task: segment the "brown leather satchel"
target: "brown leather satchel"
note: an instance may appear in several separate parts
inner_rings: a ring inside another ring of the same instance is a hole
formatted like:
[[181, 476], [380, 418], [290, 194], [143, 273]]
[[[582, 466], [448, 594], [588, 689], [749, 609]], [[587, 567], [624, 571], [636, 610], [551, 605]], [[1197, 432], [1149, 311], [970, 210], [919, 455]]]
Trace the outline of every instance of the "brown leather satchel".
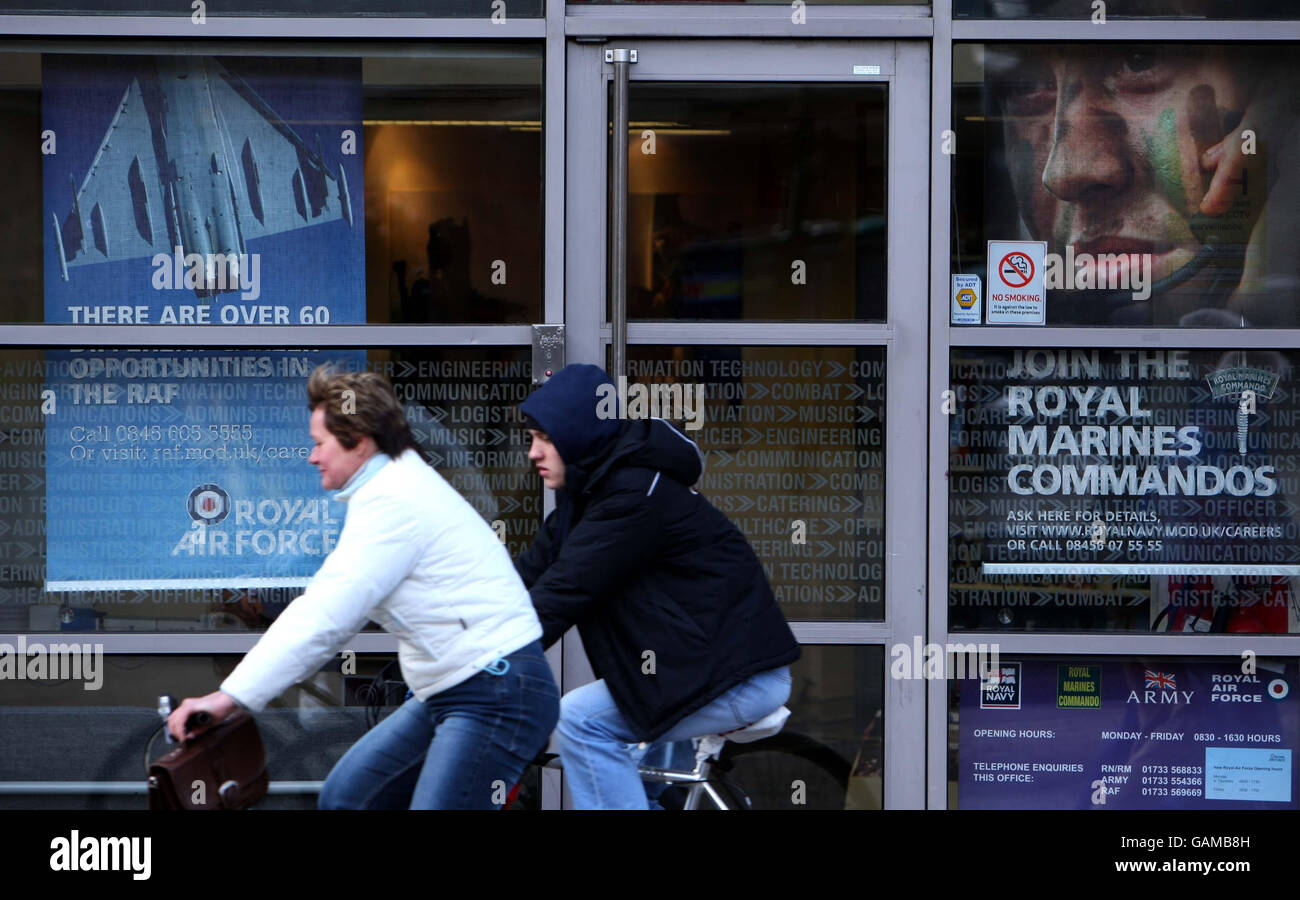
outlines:
[[150, 765], [148, 771], [148, 801], [150, 810], [245, 809], [260, 801], [267, 793], [266, 753], [253, 717], [248, 712], [240, 711], [173, 750]]

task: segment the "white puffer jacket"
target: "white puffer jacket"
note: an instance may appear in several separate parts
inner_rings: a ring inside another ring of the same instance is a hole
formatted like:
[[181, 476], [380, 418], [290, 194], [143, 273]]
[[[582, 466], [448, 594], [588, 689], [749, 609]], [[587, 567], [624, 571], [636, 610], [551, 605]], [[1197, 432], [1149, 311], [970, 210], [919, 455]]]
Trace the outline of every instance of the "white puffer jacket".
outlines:
[[401, 670], [407, 684], [421, 701], [467, 679], [485, 665], [541, 638], [542, 630], [531, 603], [504, 546], [474, 509], [413, 451], [407, 450], [351, 490], [346, 486], [337, 496], [349, 504], [339, 541], [301, 595], [284, 610], [224, 682], [220, 689], [256, 712], [289, 687], [318, 671], [371, 619], [398, 638]]

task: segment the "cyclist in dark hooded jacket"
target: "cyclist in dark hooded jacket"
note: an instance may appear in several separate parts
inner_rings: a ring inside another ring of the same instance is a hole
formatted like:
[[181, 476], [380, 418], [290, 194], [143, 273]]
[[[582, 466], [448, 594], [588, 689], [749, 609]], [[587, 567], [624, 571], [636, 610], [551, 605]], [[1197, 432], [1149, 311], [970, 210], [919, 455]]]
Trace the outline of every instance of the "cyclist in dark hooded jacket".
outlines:
[[542, 624], [546, 647], [576, 624], [598, 681], [565, 694], [557, 734], [573, 801], [580, 808], [647, 808], [647, 800], [629, 744], [677, 740], [742, 728], [778, 708], [789, 697], [789, 664], [800, 656], [798, 645], [775, 601], [759, 561], [741, 531], [691, 487], [703, 471], [700, 448], [664, 420], [623, 420], [608, 415], [613, 384], [598, 366], [571, 365], [560, 371], [520, 405], [533, 440], [529, 455], [547, 486], [557, 490], [557, 508], [546, 520], [533, 546], [515, 561]]

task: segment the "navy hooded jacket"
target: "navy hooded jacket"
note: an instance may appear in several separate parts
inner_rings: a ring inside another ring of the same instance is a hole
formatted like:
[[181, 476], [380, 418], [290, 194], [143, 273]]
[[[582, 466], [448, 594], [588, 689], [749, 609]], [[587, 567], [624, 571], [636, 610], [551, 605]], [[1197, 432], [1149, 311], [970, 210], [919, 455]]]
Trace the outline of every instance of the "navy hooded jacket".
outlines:
[[[702, 454], [695, 444], [663, 420], [600, 419], [596, 414], [599, 384], [612, 384], [596, 366], [569, 366], [522, 403], [521, 410], [546, 432], [565, 462], [565, 486], [533, 545], [515, 561], [542, 623], [546, 647], [576, 624], [596, 676], [602, 678], [639, 741], [655, 740], [682, 719], [755, 674], [794, 662], [801, 652], [776, 602], [757, 557], [739, 528], [690, 487], [702, 473]], [[649, 671], [647, 651], [654, 652], [653, 675]]]

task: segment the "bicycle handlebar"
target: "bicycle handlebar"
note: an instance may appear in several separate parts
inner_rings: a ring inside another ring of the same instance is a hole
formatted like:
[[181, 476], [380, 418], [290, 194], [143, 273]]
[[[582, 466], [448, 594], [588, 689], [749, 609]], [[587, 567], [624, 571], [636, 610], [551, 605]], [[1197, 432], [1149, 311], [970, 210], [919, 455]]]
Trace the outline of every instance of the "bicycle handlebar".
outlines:
[[[176, 743], [166, 726], [166, 721], [177, 705], [175, 697], [169, 694], [159, 696], [159, 703], [157, 710], [164, 723], [164, 734], [168, 743]], [[196, 729], [209, 726], [212, 722], [212, 714], [204, 710], [200, 710], [188, 715], [185, 724], [185, 732], [189, 733]]]

